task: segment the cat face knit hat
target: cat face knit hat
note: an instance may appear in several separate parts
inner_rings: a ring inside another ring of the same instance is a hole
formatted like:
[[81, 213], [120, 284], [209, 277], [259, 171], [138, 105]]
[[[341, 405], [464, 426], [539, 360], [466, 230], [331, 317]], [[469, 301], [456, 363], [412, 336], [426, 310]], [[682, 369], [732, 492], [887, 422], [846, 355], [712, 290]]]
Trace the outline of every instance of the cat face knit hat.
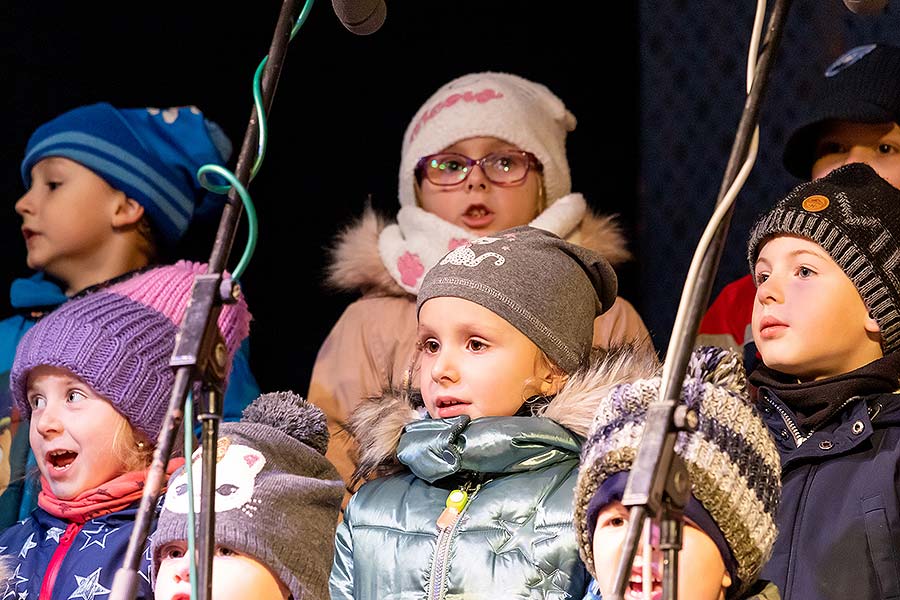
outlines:
[[559, 98], [545, 86], [513, 74], [494, 72], [480, 72], [458, 77], [438, 89], [419, 109], [408, 126], [403, 138], [399, 176], [399, 200], [401, 206], [416, 206], [414, 170], [422, 157], [439, 152], [462, 140], [474, 137], [496, 137], [535, 155], [543, 166], [544, 186], [548, 205], [571, 192], [571, 178], [566, 153], [566, 135], [576, 127], [576, 119]]
[[217, 124], [205, 118], [202, 112], [194, 106], [163, 109], [148, 108], [120, 109], [103, 102], [73, 109], [38, 127], [29, 139], [21, 166], [21, 176], [26, 188], [31, 188], [31, 169], [41, 160], [48, 157], [64, 157], [77, 162], [91, 170], [114, 188], [121, 191], [142, 205], [159, 242], [166, 247], [172, 247], [184, 234], [196, 211], [206, 214], [223, 205], [224, 196], [209, 192], [201, 186], [196, 176], [198, 168], [205, 164], [225, 165], [232, 152], [231, 142]]
[[868, 164], [852, 163], [834, 170], [825, 177], [799, 185], [757, 221], [751, 230], [748, 243], [748, 260], [752, 274], [762, 243], [775, 234], [791, 234], [810, 239], [821, 246], [854, 284], [870, 313], [880, 327], [884, 354], [900, 349], [900, 233], [900, 191], [883, 179]]
[[870, 44], [852, 48], [834, 61], [825, 71], [815, 100], [816, 106], [789, 138], [783, 154], [783, 164], [790, 173], [802, 179], [809, 179], [815, 158], [816, 146], [823, 126], [829, 121], [836, 120], [863, 123], [900, 123], [900, 47], [884, 44]]
[[[334, 467], [325, 457], [329, 436], [324, 413], [301, 397], [286, 391], [262, 395], [246, 408], [239, 423], [229, 422], [222, 425], [217, 451], [216, 479], [218, 488], [215, 500], [215, 543], [245, 554], [269, 568], [290, 591], [295, 600], [318, 600], [329, 597], [328, 580], [333, 560], [335, 532], [345, 485]], [[152, 579], [155, 586], [166, 543], [187, 540], [188, 493], [186, 473], [183, 467], [172, 476], [152, 542]], [[199, 448], [193, 456], [194, 510], [199, 512], [202, 463]]]
[[[768, 558], [777, 535], [775, 516], [781, 492], [779, 455], [766, 427], [749, 399], [745, 374], [738, 354], [726, 349], [708, 346], [693, 350], [684, 379], [680, 402], [697, 413], [699, 421], [696, 431], [679, 433], [674, 450], [685, 462], [691, 483], [692, 497], [685, 512], [687, 516], [698, 515], [697, 522], [717, 544], [735, 583], [734, 591], [743, 591], [755, 582], [762, 566]], [[622, 474], [631, 470], [643, 434], [650, 403], [658, 400], [661, 378], [657, 376], [615, 386], [598, 406], [582, 454], [575, 494], [574, 520], [581, 557], [592, 574], [596, 575], [593, 552], [593, 535], [598, 513], [609, 500], [621, 499], [625, 481]], [[691, 502], [700, 503], [702, 510], [692, 510]], [[620, 486], [618, 497], [609, 487]]]
[[568, 242], [549, 232], [528, 226], [520, 226], [499, 232], [493, 236], [478, 238], [450, 252], [426, 274], [417, 297], [417, 314], [425, 302], [435, 297], [457, 297], [472, 301], [490, 310], [507, 321], [530, 339], [567, 373], [571, 373], [588, 359], [592, 343], [594, 318], [612, 307], [617, 295], [617, 279], [612, 267], [601, 254]]
[[[206, 264], [180, 261], [172, 265], [157, 267], [105, 288], [66, 302], [35, 324], [23, 337], [19, 343], [10, 375], [10, 387], [14, 401], [26, 419], [31, 416], [31, 408], [26, 396], [28, 373], [37, 366], [46, 365], [64, 368], [73, 373], [112, 403], [131, 425], [155, 443], [165, 415], [174, 382], [174, 370], [169, 365], [178, 329], [184, 315], [196, 275], [206, 272]], [[234, 353], [249, 331], [250, 314], [245, 301], [241, 298], [237, 303], [224, 305], [219, 315], [218, 324], [227, 348], [226, 381]]]

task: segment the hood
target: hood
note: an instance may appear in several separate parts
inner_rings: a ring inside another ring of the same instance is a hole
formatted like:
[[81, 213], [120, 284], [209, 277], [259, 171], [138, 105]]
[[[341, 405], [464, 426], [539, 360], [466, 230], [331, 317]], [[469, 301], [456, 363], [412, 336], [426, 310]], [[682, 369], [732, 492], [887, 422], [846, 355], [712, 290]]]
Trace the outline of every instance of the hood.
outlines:
[[[457, 436], [462, 428], [470, 428], [476, 424], [479, 431], [493, 419], [496, 432], [508, 431], [511, 437], [515, 431], [506, 426], [510, 423], [524, 424], [533, 419], [548, 420], [582, 439], [586, 436], [598, 404], [611, 388], [618, 384], [652, 376], [657, 373], [660, 366], [659, 359], [653, 350], [646, 345], [625, 344], [605, 351], [598, 351], [589, 364], [570, 376], [558, 394], [531, 417], [489, 417], [472, 421], [459, 419], [432, 420], [422, 408], [415, 408], [417, 398], [404, 390], [389, 390], [380, 397], [367, 399], [352, 414], [348, 423], [348, 433], [359, 443], [359, 466], [355, 475], [358, 480], [395, 473], [405, 468], [397, 456], [402, 434], [409, 429], [419, 434], [424, 430], [443, 428]], [[556, 433], [562, 448], [570, 444], [566, 435]], [[536, 426], [538, 430], [549, 432], [555, 425], [544, 423]]]
[[[359, 218], [342, 229], [329, 249], [329, 262], [326, 275], [326, 285], [332, 290], [386, 296], [405, 296], [409, 294], [393, 277], [382, 260], [379, 248], [379, 239], [383, 230], [392, 223], [384, 216], [377, 213], [371, 206], [367, 206]], [[587, 211], [579, 224], [566, 239], [571, 242], [601, 253], [614, 266], [624, 263], [632, 258], [623, 232], [614, 215], [600, 215]], [[552, 206], [534, 222], [536, 227], [543, 216], [552, 211]]]

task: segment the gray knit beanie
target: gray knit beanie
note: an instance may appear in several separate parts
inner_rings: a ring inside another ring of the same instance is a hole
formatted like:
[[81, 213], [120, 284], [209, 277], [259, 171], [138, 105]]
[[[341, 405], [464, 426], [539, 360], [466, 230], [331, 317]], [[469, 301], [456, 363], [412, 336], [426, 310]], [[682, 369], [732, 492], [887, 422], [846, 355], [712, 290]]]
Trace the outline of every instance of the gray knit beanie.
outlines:
[[[678, 433], [675, 451], [684, 461], [691, 481], [692, 495], [719, 529], [710, 536], [723, 538], [727, 546], [722, 554], [726, 565], [733, 564], [737, 579], [735, 591], [742, 592], [756, 581], [760, 570], [768, 558], [777, 535], [775, 516], [781, 492], [780, 461], [776, 446], [747, 393], [747, 383], [740, 356], [731, 350], [706, 345], [693, 351], [684, 380], [681, 401], [698, 414], [699, 424], [695, 431]], [[632, 468], [643, 433], [650, 403], [658, 400], [661, 378], [657, 376], [615, 386], [598, 406], [582, 452], [575, 497], [574, 521], [581, 556], [589, 571], [596, 576], [592, 540], [598, 513], [604, 503], [592, 502], [611, 478]]]
[[799, 185], [757, 221], [751, 230], [748, 243], [748, 259], [752, 274], [762, 243], [775, 234], [791, 234], [810, 239], [820, 245], [840, 267], [853, 283], [881, 330], [883, 350], [885, 355], [900, 348], [900, 191], [883, 179], [867, 164], [853, 163], [839, 168], [819, 179]]
[[427, 273], [417, 297], [417, 313], [428, 299], [439, 297], [457, 297], [472, 301], [490, 310], [507, 321], [531, 340], [567, 373], [572, 373], [588, 358], [592, 344], [594, 319], [609, 309], [615, 301], [617, 293], [617, 279], [613, 269], [603, 256], [593, 251], [568, 242], [549, 232], [529, 226], [519, 226], [468, 242], [449, 253]]
[[[216, 478], [217, 482], [215, 528], [215, 542], [253, 558], [270, 569], [290, 591], [295, 600], [320, 600], [329, 596], [328, 582], [333, 558], [334, 537], [345, 487], [337, 471], [325, 457], [329, 436], [324, 415], [319, 408], [290, 392], [263, 394], [244, 410], [242, 421], [222, 424], [218, 445]], [[152, 539], [152, 578], [155, 584], [161, 560], [160, 550], [169, 542], [187, 539], [187, 516], [188, 506], [186, 473], [183, 467], [171, 477], [156, 531]], [[199, 512], [202, 463], [199, 448], [193, 455], [194, 509]]]

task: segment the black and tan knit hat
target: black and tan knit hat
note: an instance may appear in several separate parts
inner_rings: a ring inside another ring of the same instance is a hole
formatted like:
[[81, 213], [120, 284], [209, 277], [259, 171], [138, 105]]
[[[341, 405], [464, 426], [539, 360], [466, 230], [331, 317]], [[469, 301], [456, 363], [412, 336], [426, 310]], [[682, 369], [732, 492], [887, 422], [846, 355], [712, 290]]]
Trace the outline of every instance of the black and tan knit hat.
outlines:
[[591, 350], [594, 319], [609, 309], [615, 301], [617, 293], [617, 277], [610, 263], [599, 253], [568, 242], [549, 232], [529, 226], [519, 226], [468, 242], [450, 252], [426, 274], [417, 297], [417, 314], [425, 302], [436, 297], [458, 297], [477, 303], [503, 318], [529, 338], [567, 373], [572, 373], [588, 359]]
[[757, 221], [751, 230], [748, 243], [748, 261], [753, 273], [761, 245], [767, 238], [777, 234], [791, 234], [807, 238], [817, 243], [827, 252], [854, 284], [870, 313], [880, 326], [884, 354], [900, 349], [900, 191], [883, 179], [867, 164], [853, 163], [839, 168], [819, 179], [799, 185]]
[[[694, 349], [684, 380], [681, 401], [699, 415], [699, 425], [695, 431], [679, 433], [674, 450], [685, 461], [691, 482], [692, 502], [696, 501], [718, 531], [707, 531], [714, 540], [724, 540], [725, 548], [719, 547], [725, 563], [736, 582], [732, 589], [740, 593], [754, 583], [771, 550], [777, 535], [775, 516], [781, 492], [779, 456], [775, 444], [747, 394], [747, 383], [740, 356], [731, 350], [708, 346]], [[589, 571], [596, 576], [592, 543], [597, 514], [603, 505], [595, 501], [595, 495], [602, 494], [606, 483], [631, 469], [644, 431], [649, 404], [658, 399], [661, 380], [658, 376], [615, 386], [598, 407], [581, 455], [581, 462], [575, 494], [574, 520], [581, 556]]]
[[[263, 394], [247, 407], [240, 422], [223, 423], [217, 450], [215, 524], [215, 542], [252, 558], [269, 568], [290, 591], [294, 600], [319, 600], [329, 596], [328, 582], [333, 556], [334, 538], [345, 486], [333, 465], [325, 458], [329, 437], [324, 415], [319, 408], [290, 392]], [[151, 547], [152, 577], [155, 585], [161, 559], [161, 551], [167, 543], [187, 539], [188, 498], [185, 472], [184, 467], [172, 475]], [[194, 510], [199, 511], [202, 468], [199, 448], [193, 458]]]

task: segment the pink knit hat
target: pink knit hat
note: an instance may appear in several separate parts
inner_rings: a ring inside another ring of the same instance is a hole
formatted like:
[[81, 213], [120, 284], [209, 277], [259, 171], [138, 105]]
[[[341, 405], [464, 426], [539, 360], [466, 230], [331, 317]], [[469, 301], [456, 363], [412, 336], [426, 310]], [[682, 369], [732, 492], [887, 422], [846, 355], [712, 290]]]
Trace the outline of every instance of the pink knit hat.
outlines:
[[[174, 370], [169, 365], [179, 326], [184, 315], [196, 275], [206, 272], [207, 264], [180, 261], [175, 264], [155, 268], [83, 297], [66, 302], [34, 325], [20, 341], [10, 375], [10, 386], [14, 402], [26, 419], [32, 414], [26, 393], [28, 373], [40, 364], [59, 367], [70, 371], [111, 402], [133, 427], [155, 441], [161, 428], [174, 382]], [[249, 331], [250, 313], [242, 297], [237, 303], [223, 306], [217, 322], [227, 347], [226, 380], [234, 354]]]

